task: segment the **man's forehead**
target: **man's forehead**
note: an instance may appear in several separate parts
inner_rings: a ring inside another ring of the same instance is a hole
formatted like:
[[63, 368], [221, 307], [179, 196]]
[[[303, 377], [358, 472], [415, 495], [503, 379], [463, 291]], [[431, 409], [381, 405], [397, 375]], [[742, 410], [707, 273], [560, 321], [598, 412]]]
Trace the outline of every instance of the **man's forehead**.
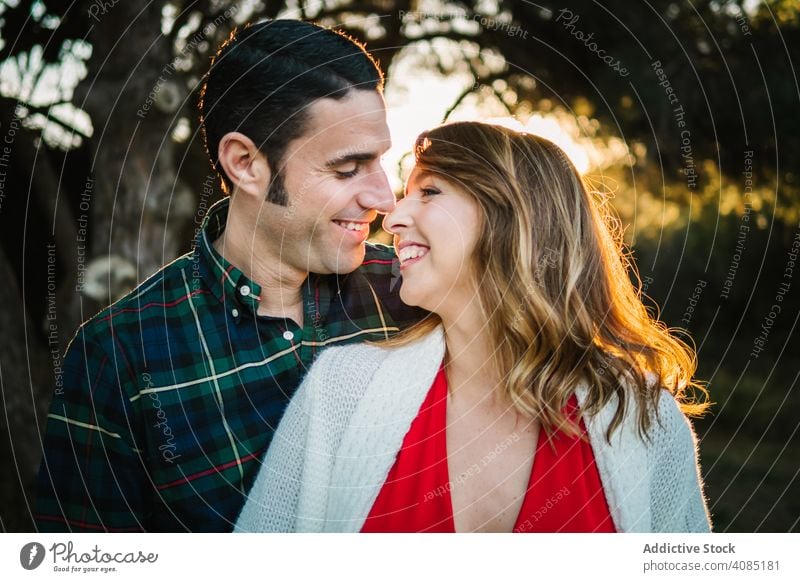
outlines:
[[385, 102], [382, 95], [376, 90], [352, 89], [347, 93], [337, 98], [331, 97], [323, 97], [315, 100], [308, 107], [313, 117], [320, 118], [328, 116], [338, 119], [344, 110], [356, 115], [362, 114], [366, 116], [375, 115], [385, 116], [386, 110]]
[[381, 155], [391, 147], [391, 139], [386, 119], [386, 112], [382, 97], [377, 91], [356, 90], [341, 99], [324, 98], [316, 101], [309, 107], [309, 124], [304, 136], [311, 145], [324, 148], [328, 157], [346, 157], [356, 155]]

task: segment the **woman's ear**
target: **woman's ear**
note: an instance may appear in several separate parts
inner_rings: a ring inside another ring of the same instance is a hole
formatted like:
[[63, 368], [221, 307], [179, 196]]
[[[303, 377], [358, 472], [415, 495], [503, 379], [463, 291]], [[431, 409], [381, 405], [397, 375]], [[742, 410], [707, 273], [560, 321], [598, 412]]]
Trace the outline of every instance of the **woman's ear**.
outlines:
[[234, 192], [239, 191], [262, 200], [269, 184], [271, 176], [270, 168], [266, 156], [258, 149], [250, 138], [239, 132], [229, 132], [222, 137], [218, 147], [219, 163], [232, 184]]

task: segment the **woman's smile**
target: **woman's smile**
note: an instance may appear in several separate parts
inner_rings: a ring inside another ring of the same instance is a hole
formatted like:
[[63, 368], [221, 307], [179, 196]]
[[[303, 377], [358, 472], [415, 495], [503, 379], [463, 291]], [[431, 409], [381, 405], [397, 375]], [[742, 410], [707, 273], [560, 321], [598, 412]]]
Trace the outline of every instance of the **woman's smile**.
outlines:
[[415, 263], [420, 261], [427, 255], [430, 250], [430, 247], [414, 241], [402, 241], [397, 246], [398, 257], [400, 261], [402, 270]]

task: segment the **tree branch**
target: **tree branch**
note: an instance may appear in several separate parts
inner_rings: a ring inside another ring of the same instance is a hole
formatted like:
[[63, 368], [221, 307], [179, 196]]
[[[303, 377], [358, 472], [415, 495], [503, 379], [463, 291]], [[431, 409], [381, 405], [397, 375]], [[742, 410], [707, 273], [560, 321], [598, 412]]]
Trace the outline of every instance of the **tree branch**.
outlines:
[[37, 113], [43, 115], [49, 122], [53, 122], [59, 125], [69, 131], [77, 134], [87, 139], [91, 137], [77, 128], [72, 126], [65, 122], [56, 118], [51, 115], [51, 109], [56, 106], [73, 103], [66, 101], [65, 102], [55, 103], [45, 107], [34, 106], [24, 102], [18, 104], [28, 110], [29, 116]]

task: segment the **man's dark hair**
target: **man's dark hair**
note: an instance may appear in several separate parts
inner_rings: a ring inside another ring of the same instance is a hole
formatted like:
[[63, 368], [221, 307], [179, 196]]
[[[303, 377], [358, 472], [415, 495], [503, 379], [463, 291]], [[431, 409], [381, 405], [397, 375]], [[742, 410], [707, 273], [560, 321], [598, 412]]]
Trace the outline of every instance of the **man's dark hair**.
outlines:
[[341, 99], [354, 89], [383, 91], [383, 75], [378, 64], [365, 50], [361, 44], [342, 33], [299, 20], [274, 20], [248, 26], [240, 31], [234, 30], [215, 55], [201, 91], [200, 99], [201, 125], [207, 151], [228, 192], [232, 192], [232, 184], [219, 163], [218, 148], [221, 139], [227, 132], [238, 131], [249, 137], [267, 157], [272, 176], [266, 200], [285, 206], [288, 202], [282, 182], [281, 163], [287, 145], [304, 133], [309, 119], [308, 106], [319, 98]]

